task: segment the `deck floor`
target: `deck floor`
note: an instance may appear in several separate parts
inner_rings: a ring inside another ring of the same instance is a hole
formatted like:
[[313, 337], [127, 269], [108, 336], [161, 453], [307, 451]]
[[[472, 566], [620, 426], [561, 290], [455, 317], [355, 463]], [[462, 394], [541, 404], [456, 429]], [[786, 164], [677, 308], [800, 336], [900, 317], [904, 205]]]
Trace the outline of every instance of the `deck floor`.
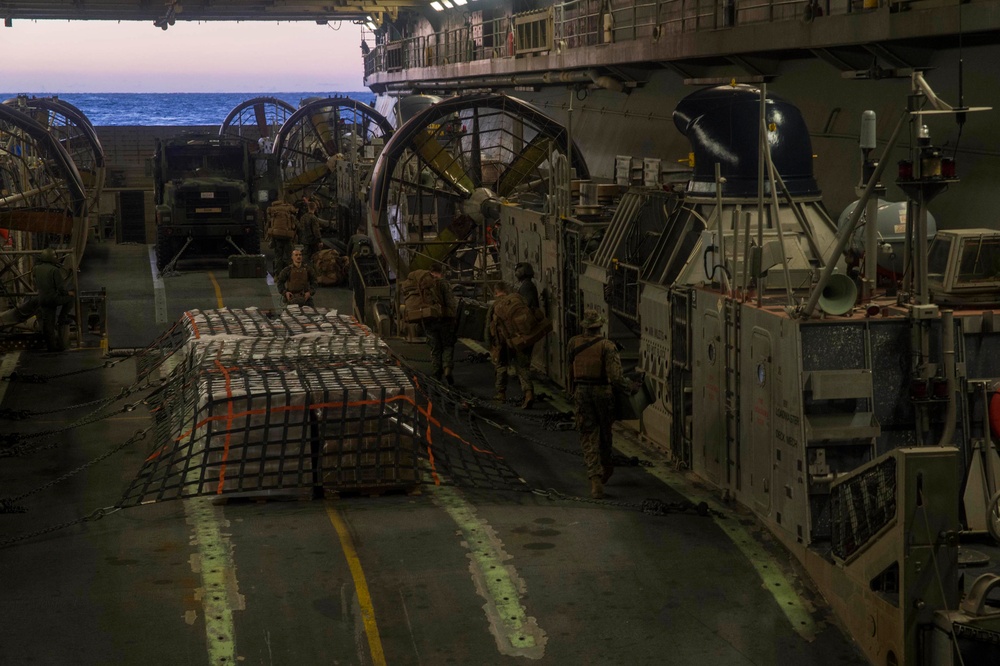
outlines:
[[[26, 512], [0, 514], [0, 540], [19, 539], [0, 548], [6, 618], [0, 625], [0, 664], [505, 664], [527, 660], [544, 664], [809, 665], [866, 663], [779, 547], [765, 537], [751, 555], [773, 569], [776, 580], [762, 580], [759, 567], [737, 544], [744, 535], [762, 536], [750, 517], [718, 504], [718, 517], [680, 511], [657, 517], [638, 510], [645, 499], [675, 502], [708, 495], [671, 468], [663, 454], [644, 445], [626, 427], [616, 433], [616, 450], [650, 464], [616, 468], [605, 502], [589, 501], [576, 432], [547, 428], [539, 415], [567, 408], [554, 392], [526, 416], [513, 405], [499, 409], [486, 402], [492, 392], [492, 369], [459, 344], [453, 393], [494, 423], [483, 430], [491, 447], [517, 471], [527, 489], [489, 490], [421, 484], [419, 493], [351, 494], [314, 500], [307, 489], [264, 498], [205, 497], [135, 506], [84, 523], [77, 520], [116, 503], [150, 451], [148, 440], [122, 445], [152, 421], [144, 406], [66, 429], [91, 411], [83, 404], [116, 394], [136, 377], [133, 358], [119, 357], [110, 369], [97, 341], [87, 337], [84, 348], [57, 355], [25, 350], [2, 357], [3, 370], [47, 376], [91, 369], [40, 383], [4, 382], [2, 408], [33, 411], [33, 418], [4, 425], [9, 433], [57, 432], [30, 442], [41, 450], [0, 461], [1, 495]], [[275, 307], [269, 281], [228, 279], [224, 265], [201, 267], [156, 282], [147, 245], [107, 245], [89, 251], [82, 278], [86, 288], [107, 287], [109, 349], [143, 348], [188, 308]], [[425, 345], [390, 340], [399, 358], [421, 372], [428, 368]], [[350, 307], [347, 289], [328, 288], [316, 298], [319, 307]], [[783, 584], [785, 597], [771, 592]]]

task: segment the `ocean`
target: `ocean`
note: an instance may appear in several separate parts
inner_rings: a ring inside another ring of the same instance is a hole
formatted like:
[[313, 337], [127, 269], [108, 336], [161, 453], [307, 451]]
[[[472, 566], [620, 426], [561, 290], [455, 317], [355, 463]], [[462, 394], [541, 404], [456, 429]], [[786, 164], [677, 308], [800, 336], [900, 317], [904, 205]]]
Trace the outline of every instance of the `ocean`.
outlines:
[[[166, 126], [221, 125], [231, 111], [244, 101], [257, 97], [274, 97], [286, 102], [294, 108], [298, 108], [300, 100], [318, 97], [346, 96], [369, 105], [374, 104], [374, 94], [368, 90], [346, 92], [245, 93], [93, 93], [35, 94], [39, 97], [56, 97], [73, 105], [82, 111], [94, 126], [134, 125], [147, 126]], [[0, 93], [0, 100], [7, 100], [19, 93]]]

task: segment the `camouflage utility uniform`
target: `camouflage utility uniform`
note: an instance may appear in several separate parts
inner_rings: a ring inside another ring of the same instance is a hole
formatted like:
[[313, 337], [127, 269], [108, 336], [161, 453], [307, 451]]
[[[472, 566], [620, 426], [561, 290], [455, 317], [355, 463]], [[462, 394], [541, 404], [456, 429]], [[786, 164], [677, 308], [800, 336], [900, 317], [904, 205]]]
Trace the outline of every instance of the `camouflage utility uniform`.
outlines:
[[436, 279], [436, 289], [438, 289], [442, 312], [441, 317], [429, 318], [423, 320], [424, 333], [431, 350], [432, 375], [438, 379], [445, 378], [449, 383], [453, 383], [453, 367], [454, 347], [457, 342], [457, 329], [456, 320], [458, 309], [457, 299], [450, 284], [441, 273], [432, 271]]
[[[312, 268], [304, 264], [297, 266], [293, 263], [283, 269], [275, 279], [275, 283], [286, 304], [293, 304], [314, 307], [313, 295], [316, 291], [316, 277]], [[291, 298], [285, 294], [291, 293]]]
[[313, 254], [321, 248], [323, 229], [330, 229], [334, 225], [331, 221], [320, 218], [315, 213], [318, 206], [306, 204], [306, 210], [300, 215], [298, 230], [298, 241], [303, 247], [304, 262], [309, 265]]
[[495, 400], [506, 401], [506, 392], [509, 376], [509, 368], [513, 367], [525, 399], [524, 403], [529, 407], [533, 399], [533, 384], [530, 374], [532, 346], [519, 350], [510, 345], [507, 337], [510, 326], [509, 322], [502, 321], [497, 312], [497, 304], [506, 299], [524, 300], [519, 294], [498, 290], [496, 299], [489, 306], [486, 317], [487, 324], [484, 333], [484, 341], [489, 348], [495, 371]]
[[596, 498], [603, 497], [603, 485], [613, 473], [612, 452], [612, 426], [614, 419], [614, 399], [612, 387], [616, 385], [631, 392], [631, 386], [625, 378], [617, 348], [611, 341], [605, 339], [598, 328], [603, 321], [593, 326], [594, 319], [584, 320], [585, 332], [570, 339], [568, 346], [570, 385], [573, 389], [575, 419], [583, 451], [585, 468], [590, 479], [592, 496]]
[[46, 345], [49, 351], [63, 351], [65, 347], [65, 337], [60, 329], [68, 324], [74, 299], [72, 294], [66, 287], [68, 272], [62, 265], [51, 248], [46, 248], [40, 254], [33, 267], [33, 277], [37, 293], [38, 312]]

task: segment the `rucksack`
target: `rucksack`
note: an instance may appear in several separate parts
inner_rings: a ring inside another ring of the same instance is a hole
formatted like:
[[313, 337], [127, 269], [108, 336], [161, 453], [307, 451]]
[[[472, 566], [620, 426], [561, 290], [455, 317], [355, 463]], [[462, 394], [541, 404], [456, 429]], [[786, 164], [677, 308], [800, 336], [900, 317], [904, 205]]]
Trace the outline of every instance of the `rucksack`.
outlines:
[[519, 294], [514, 293], [505, 295], [494, 304], [494, 316], [502, 328], [503, 336], [508, 345], [518, 350], [522, 350], [536, 343], [552, 330], [552, 322], [539, 310], [533, 311]]
[[316, 276], [316, 282], [323, 286], [336, 286], [345, 281], [347, 273], [347, 259], [334, 249], [323, 249], [313, 254], [311, 260]]
[[437, 278], [427, 270], [416, 270], [411, 272], [401, 285], [404, 308], [404, 320], [409, 323], [416, 323], [428, 318], [437, 318], [442, 316], [443, 306]]
[[268, 207], [267, 214], [267, 237], [281, 239], [294, 239], [296, 236], [296, 208], [290, 204], [282, 202], [275, 202]]

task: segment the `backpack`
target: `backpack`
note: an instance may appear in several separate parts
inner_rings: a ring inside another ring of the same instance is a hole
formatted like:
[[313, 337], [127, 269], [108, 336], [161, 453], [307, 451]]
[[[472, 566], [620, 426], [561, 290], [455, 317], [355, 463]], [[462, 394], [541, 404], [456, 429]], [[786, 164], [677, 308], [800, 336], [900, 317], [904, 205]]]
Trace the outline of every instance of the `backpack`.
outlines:
[[494, 305], [494, 315], [502, 331], [502, 337], [506, 340], [507, 344], [519, 351], [526, 349], [545, 337], [553, 328], [551, 320], [544, 316], [540, 310], [532, 310], [519, 294], [513, 293], [500, 298]]
[[293, 205], [282, 202], [275, 202], [268, 207], [267, 214], [267, 237], [279, 239], [294, 239], [296, 236], [296, 210]]
[[323, 249], [313, 254], [311, 258], [312, 264], [316, 274], [316, 280], [319, 285], [326, 286], [336, 286], [345, 281], [347, 274], [347, 260], [334, 249]]
[[428, 318], [438, 318], [442, 316], [443, 306], [437, 278], [426, 270], [416, 270], [411, 272], [402, 283], [402, 292], [404, 308], [404, 320], [409, 323], [416, 323]]

